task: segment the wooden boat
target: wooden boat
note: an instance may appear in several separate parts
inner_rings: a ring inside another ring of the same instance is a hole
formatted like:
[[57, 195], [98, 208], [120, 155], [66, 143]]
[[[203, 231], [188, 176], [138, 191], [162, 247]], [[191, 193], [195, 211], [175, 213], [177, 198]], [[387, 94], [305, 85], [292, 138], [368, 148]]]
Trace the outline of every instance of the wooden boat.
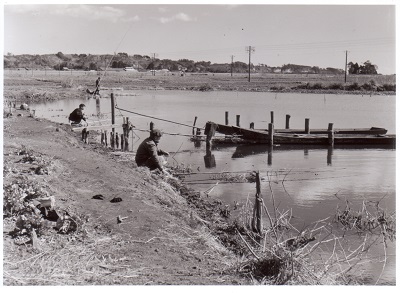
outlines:
[[[388, 132], [385, 128], [373, 127], [370, 128], [365, 128], [343, 129], [335, 129], [334, 132], [336, 134], [356, 134], [375, 135], [384, 135]], [[301, 133], [305, 133], [305, 130], [299, 129], [275, 129], [275, 133], [295, 133], [299, 134]], [[310, 129], [310, 134], [328, 134], [328, 130], [326, 129]]]
[[[385, 145], [395, 148], [395, 135], [386, 135], [387, 129], [373, 127], [369, 129], [349, 129], [333, 130], [333, 143], [336, 145]], [[211, 139], [215, 143], [223, 143], [225, 142], [245, 144], [269, 144], [271, 140], [267, 130], [246, 129], [235, 126], [225, 125], [208, 122], [206, 126], [205, 134], [212, 138], [216, 132], [226, 135], [225, 139]], [[332, 138], [330, 139], [328, 130], [310, 130], [309, 134], [302, 130], [298, 132], [293, 132], [297, 130], [291, 130], [293, 131], [281, 132], [274, 132], [273, 139], [273, 144], [289, 144], [312, 145], [328, 145], [332, 143]]]

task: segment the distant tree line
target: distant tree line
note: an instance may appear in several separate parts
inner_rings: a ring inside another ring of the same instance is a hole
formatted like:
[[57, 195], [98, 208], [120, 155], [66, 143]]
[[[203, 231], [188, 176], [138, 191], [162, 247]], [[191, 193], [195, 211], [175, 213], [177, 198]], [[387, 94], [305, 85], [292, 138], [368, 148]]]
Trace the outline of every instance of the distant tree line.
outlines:
[[[203, 61], [197, 62], [187, 59], [172, 60], [166, 59], [151, 58], [147, 55], [132, 55], [122, 52], [113, 55], [109, 54], [102, 55], [82, 54], [66, 54], [59, 52], [55, 54], [37, 55], [14, 55], [8, 52], [4, 59], [4, 68], [23, 68], [63, 70], [65, 68], [77, 70], [91, 70], [122, 69], [126, 67], [133, 67], [139, 71], [158, 70], [193, 72], [226, 73], [245, 73], [249, 71], [249, 65], [244, 62], [237, 61], [230, 63], [212, 63], [209, 61]], [[292, 64], [286, 64], [280, 67], [274, 67], [263, 64], [251, 64], [250, 67], [251, 72], [270, 73], [301, 74], [342, 74], [345, 70], [328, 67], [329, 68], [321, 68], [317, 66], [311, 66]], [[377, 65], [372, 65], [370, 61], [366, 61], [362, 66], [357, 63], [348, 63], [349, 74], [377, 74]]]
[[371, 64], [371, 62], [369, 60], [365, 62], [364, 61], [363, 65], [359, 65], [358, 63], [349, 62], [348, 65], [348, 73], [351, 74], [362, 74], [371, 75], [378, 74], [377, 71], [378, 66]]

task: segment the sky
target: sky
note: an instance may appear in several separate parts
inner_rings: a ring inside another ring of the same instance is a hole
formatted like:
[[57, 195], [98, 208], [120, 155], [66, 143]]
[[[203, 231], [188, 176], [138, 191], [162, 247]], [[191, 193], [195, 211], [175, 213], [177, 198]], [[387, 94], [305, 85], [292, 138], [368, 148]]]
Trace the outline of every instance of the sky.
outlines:
[[[281, 66], [285, 64], [294, 64], [344, 69], [347, 50], [347, 61], [361, 64], [367, 61], [378, 66], [378, 73], [387, 74], [396, 74], [395, 48], [396, 44], [396, 1], [349, 1], [328, 1], [290, 2], [256, 1], [238, 2], [212, 1], [219, 4], [197, 4], [202, 2], [177, 2], [147, 1], [145, 5], [138, 2], [115, 2], [111, 1], [83, 2], [87, 4], [59, 4], [47, 5], [40, 2], [30, 5], [15, 1], [4, 1], [4, 41], [3, 54], [55, 54], [59, 52], [66, 54], [111, 54], [123, 52], [132, 55], [136, 54], [172, 60], [186, 59], [216, 63], [229, 63], [233, 60], [248, 63], [250, 58], [252, 64], [265, 64], [269, 66]], [[251, 45], [252, 49], [250, 55], [248, 49]], [[179, 3], [191, 3], [187, 5]], [[283, 5], [275, 3], [287, 3]]]

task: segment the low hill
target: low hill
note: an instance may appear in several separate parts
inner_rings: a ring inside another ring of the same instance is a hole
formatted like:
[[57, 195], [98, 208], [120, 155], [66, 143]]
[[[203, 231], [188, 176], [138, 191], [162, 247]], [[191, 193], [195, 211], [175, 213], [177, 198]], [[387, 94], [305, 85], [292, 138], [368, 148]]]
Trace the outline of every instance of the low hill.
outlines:
[[[244, 73], [248, 72], [248, 64], [238, 61], [232, 63], [212, 63], [208, 61], [203, 61], [197, 62], [187, 59], [183, 59], [175, 60], [151, 58], [145, 55], [129, 55], [126, 53], [118, 53], [114, 55], [108, 54], [103, 55], [81, 54], [65, 54], [59, 52], [56, 54], [34, 55], [23, 54], [19, 55], [7, 54], [4, 58], [4, 69], [11, 69], [23, 68], [30, 69], [47, 69], [62, 70], [67, 68], [73, 70], [104, 70], [107, 68], [121, 69], [127, 67], [132, 67], [139, 71], [158, 70], [193, 72], [227, 73], [231, 72], [236, 73]], [[280, 67], [272, 67], [265, 64], [251, 64], [251, 71], [262, 73], [280, 73], [311, 74], [323, 73], [330, 74], [344, 74], [344, 69], [326, 68], [320, 68], [317, 66], [286, 64]]]

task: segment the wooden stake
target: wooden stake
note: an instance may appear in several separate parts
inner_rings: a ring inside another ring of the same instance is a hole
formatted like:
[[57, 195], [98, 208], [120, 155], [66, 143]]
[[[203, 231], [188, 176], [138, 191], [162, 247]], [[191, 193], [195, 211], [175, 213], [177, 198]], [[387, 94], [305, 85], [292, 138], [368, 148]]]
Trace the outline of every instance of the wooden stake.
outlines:
[[116, 132], [115, 139], [116, 148], [119, 149], [119, 134], [117, 133]]
[[305, 132], [306, 134], [310, 134], [310, 128], [309, 126], [310, 120], [309, 118], [305, 118]]
[[333, 147], [334, 143], [334, 136], [333, 123], [329, 123], [328, 126], [328, 141], [329, 145], [332, 145]]
[[240, 115], [236, 115], [236, 126], [239, 127], [240, 127]]
[[85, 141], [85, 135], [87, 130], [88, 129], [84, 128], [81, 133], [81, 140], [84, 141]]
[[[114, 95], [115, 94], [111, 93], [111, 106], [112, 124], [113, 126], [115, 123], [115, 102]], [[112, 128], [112, 133], [116, 132], [115, 131], [115, 128]]]
[[225, 125], [228, 125], [229, 123], [229, 113], [227, 110], [225, 113]]
[[129, 117], [126, 117], [126, 130], [125, 137], [128, 137], [129, 138], [130, 127], [129, 124]]
[[215, 133], [217, 126], [215, 123], [211, 122], [207, 122], [205, 128], [204, 134], [206, 135], [206, 147], [210, 147], [211, 145], [211, 140]]
[[263, 228], [262, 223], [262, 212], [261, 214], [262, 206], [261, 183], [261, 180], [259, 175], [259, 171], [257, 171], [256, 174], [256, 196], [255, 203], [253, 211], [252, 226], [253, 231], [259, 234], [259, 236], [262, 236], [262, 232]]
[[286, 117], [286, 124], [285, 129], [290, 129], [289, 122], [289, 121], [291, 117], [291, 116], [287, 114]]
[[274, 111], [272, 111], [270, 112], [271, 118], [271, 123], [274, 124]]
[[110, 144], [111, 148], [113, 148], [114, 150], [115, 144], [115, 136], [114, 132], [111, 132], [110, 137]]
[[273, 140], [274, 134], [274, 125], [273, 123], [269, 123], [268, 127], [268, 131], [269, 145], [272, 146], [273, 144], [274, 138]]
[[125, 136], [125, 151], [129, 151], [129, 141], [127, 136]]
[[195, 116], [192, 130], [192, 135], [195, 135], [195, 127], [197, 119], [197, 116]]

